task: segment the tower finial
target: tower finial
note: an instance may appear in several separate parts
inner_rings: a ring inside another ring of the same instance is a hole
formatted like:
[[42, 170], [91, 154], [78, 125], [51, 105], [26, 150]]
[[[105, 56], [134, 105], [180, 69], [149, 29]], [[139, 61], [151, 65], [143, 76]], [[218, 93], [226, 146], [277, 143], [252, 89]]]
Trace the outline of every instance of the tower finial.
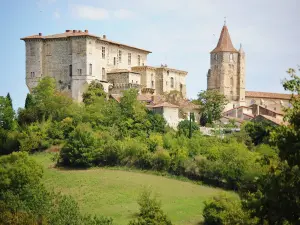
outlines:
[[224, 17], [224, 26], [226, 26], [226, 17]]

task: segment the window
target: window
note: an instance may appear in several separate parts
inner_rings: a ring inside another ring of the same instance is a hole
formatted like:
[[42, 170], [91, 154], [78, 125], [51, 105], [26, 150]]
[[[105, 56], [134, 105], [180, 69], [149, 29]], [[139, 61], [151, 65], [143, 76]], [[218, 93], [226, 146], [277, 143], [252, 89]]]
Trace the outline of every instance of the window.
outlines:
[[89, 64], [89, 75], [92, 75], [92, 64]]
[[102, 68], [102, 80], [106, 81], [104, 80], [106, 80], [106, 75], [105, 68]]
[[68, 84], [68, 89], [71, 90], [71, 84]]
[[138, 66], [142, 65], [141, 64], [141, 58], [139, 54], [138, 56]]
[[131, 53], [128, 53], [128, 65], [131, 65]]
[[69, 65], [69, 76], [72, 77], [72, 65]]
[[229, 56], [230, 61], [234, 60], [233, 59], [233, 54], [231, 52]]
[[169, 71], [167, 71], [167, 75], [169, 76]]
[[122, 61], [122, 52], [123, 51], [119, 50], [119, 63], [123, 62]]
[[171, 82], [171, 88], [174, 88], [174, 78], [172, 76], [170, 80]]
[[82, 43], [77, 43], [77, 54], [80, 54], [82, 52], [83, 48]]
[[105, 59], [105, 47], [102, 47], [102, 59]]
[[133, 79], [132, 82], [133, 84]]
[[78, 75], [82, 75], [82, 69], [78, 69]]
[[168, 82], [166, 80], [166, 86], [168, 86]]
[[136, 84], [138, 84], [138, 81], [136, 81]]
[[218, 55], [216, 54], [215, 53], [214, 57], [217, 62], [218, 59]]
[[114, 61], [113, 64], [116, 65], [116, 57], [114, 57]]
[[35, 76], [35, 72], [31, 72], [31, 78], [34, 78]]
[[152, 79], [151, 84], [151, 88], [154, 88], [154, 81]]

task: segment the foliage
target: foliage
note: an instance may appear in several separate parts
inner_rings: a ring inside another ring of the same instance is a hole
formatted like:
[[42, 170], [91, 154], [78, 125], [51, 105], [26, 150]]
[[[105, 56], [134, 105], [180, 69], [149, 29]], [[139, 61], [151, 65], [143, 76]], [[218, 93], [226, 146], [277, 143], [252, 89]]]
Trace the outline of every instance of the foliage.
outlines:
[[172, 224], [165, 214], [162, 210], [161, 208], [161, 204], [155, 197], [151, 197], [151, 192], [146, 190], [144, 190], [141, 195], [138, 201], [138, 203], [140, 207], [140, 211], [137, 219], [130, 221], [129, 225], [145, 225], [149, 224], [156, 225], [170, 225]]
[[250, 136], [254, 145], [257, 145], [263, 143], [268, 143], [270, 134], [271, 130], [272, 132], [273, 127], [270, 123], [266, 121], [261, 121], [263, 122], [248, 122], [244, 124], [243, 125], [242, 129]]
[[[178, 133], [179, 135], [183, 135], [187, 137], [189, 136], [190, 125], [190, 121], [188, 120], [182, 120], [184, 121], [180, 121], [178, 125]], [[195, 122], [191, 121], [191, 128], [192, 134], [196, 132], [199, 132], [199, 125]]]
[[220, 194], [220, 195], [213, 197], [213, 199], [205, 202], [205, 207], [203, 212], [204, 222], [205, 225], [241, 225], [239, 224], [248, 225], [256, 224], [256, 221], [253, 219], [251, 219], [249, 213], [244, 211], [242, 208], [242, 204], [241, 204], [240, 200], [231, 198], [229, 197], [225, 194]]
[[15, 114], [12, 105], [12, 101], [8, 92], [7, 97], [4, 97], [0, 96], [0, 128], [2, 128], [6, 130], [10, 130], [14, 128], [14, 120]]
[[93, 103], [97, 98], [102, 97], [106, 97], [106, 94], [101, 83], [94, 81], [92, 81], [88, 87], [88, 89], [87, 91], [83, 93], [83, 102], [87, 105], [89, 105]]
[[[228, 101], [225, 96], [216, 90], [206, 90], [208, 91], [203, 91], [198, 94], [198, 104], [200, 105], [201, 109], [201, 113], [208, 116], [206, 122], [211, 124], [211, 123], [220, 119], [222, 115], [222, 113]], [[203, 118], [202, 121], [206, 121]]]
[[41, 180], [43, 173], [42, 167], [29, 157], [27, 153], [22, 152], [20, 153], [13, 153], [7, 156], [0, 157], [0, 223], [9, 225], [12, 224], [28, 224], [71, 225], [91, 224], [96, 225], [112, 225], [112, 220], [111, 219], [99, 217], [99, 218], [81, 215], [77, 203], [70, 197], [52, 193], [47, 191], [41, 182]]

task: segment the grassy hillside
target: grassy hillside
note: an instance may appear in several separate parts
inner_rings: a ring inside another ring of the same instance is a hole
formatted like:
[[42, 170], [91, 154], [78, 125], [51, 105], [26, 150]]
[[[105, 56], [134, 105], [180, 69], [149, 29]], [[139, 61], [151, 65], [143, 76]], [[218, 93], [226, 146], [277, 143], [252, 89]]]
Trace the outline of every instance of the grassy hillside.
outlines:
[[77, 200], [82, 211], [86, 213], [95, 214], [99, 214], [112, 217], [116, 223], [121, 225], [126, 224], [138, 211], [138, 205], [136, 201], [141, 190], [145, 187], [150, 187], [162, 202], [163, 209], [175, 224], [196, 224], [202, 220], [202, 211], [205, 199], [217, 194], [222, 190], [218, 189], [194, 184], [193, 183], [180, 181], [159, 176], [141, 173], [116, 170], [103, 169], [101, 168], [82, 170], [61, 170], [53, 168], [53, 163], [51, 160], [51, 154], [47, 153], [41, 153], [31, 156], [43, 165], [45, 169], [44, 178], [45, 185], [50, 189], [71, 195]]

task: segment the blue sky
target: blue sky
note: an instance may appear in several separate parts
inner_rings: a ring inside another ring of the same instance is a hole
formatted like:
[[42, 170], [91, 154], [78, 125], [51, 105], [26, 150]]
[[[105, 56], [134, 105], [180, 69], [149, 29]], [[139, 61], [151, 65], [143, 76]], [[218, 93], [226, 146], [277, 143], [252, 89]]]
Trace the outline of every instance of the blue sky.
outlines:
[[106, 34], [108, 39], [150, 50], [154, 52], [148, 56], [148, 65], [158, 66], [162, 63], [174, 68], [188, 70], [187, 82], [188, 98], [194, 98], [200, 90], [206, 90], [206, 76], [209, 65], [209, 52], [216, 46], [225, 16], [233, 44], [238, 48], [241, 42], [246, 53], [246, 89], [254, 91], [284, 92], [280, 82], [286, 75], [286, 70], [291, 67], [295, 68], [300, 62], [300, 49], [299, 45], [300, 35], [300, 17], [299, 12], [300, 0], [254, 0], [248, 1], [232, 0], [94, 0], [2, 0], [0, 4], [1, 37], [0, 48], [2, 53], [0, 57], [1, 72], [0, 89], [0, 95], [5, 95], [10, 92], [15, 108], [22, 107], [28, 90], [25, 83], [25, 44], [19, 38], [38, 33], [45, 35], [63, 32], [67, 29], [88, 30], [91, 34], [101, 35]]

